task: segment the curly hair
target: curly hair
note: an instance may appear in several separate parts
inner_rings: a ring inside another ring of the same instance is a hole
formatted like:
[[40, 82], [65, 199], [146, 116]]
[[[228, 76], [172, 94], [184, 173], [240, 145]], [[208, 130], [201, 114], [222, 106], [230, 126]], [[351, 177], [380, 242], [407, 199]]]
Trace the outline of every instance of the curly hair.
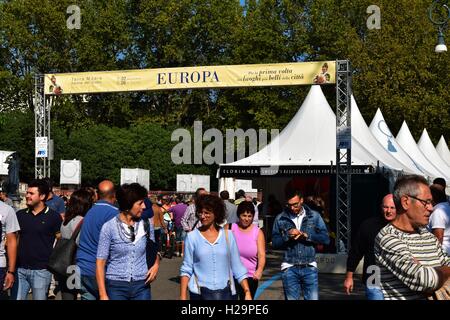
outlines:
[[243, 201], [238, 205], [237, 210], [237, 214], [238, 218], [241, 214], [243, 214], [247, 212], [252, 214], [253, 217], [255, 214], [255, 208], [253, 203], [249, 201]]
[[224, 222], [225, 218], [225, 206], [222, 200], [218, 196], [210, 194], [206, 194], [198, 197], [196, 204], [196, 212], [198, 217], [200, 212], [205, 209], [214, 213], [214, 222], [218, 225]]

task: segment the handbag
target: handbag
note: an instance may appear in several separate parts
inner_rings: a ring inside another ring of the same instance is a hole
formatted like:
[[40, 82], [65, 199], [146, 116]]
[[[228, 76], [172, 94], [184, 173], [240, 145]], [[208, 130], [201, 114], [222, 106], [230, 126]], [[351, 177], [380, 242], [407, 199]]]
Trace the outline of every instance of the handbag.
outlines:
[[77, 247], [76, 239], [81, 229], [82, 224], [84, 220], [81, 220], [76, 227], [72, 234], [70, 239], [59, 238], [56, 243], [55, 247], [53, 249], [48, 262], [47, 269], [55, 275], [62, 277], [67, 277], [67, 271], [68, 267], [74, 264]]
[[146, 260], [148, 269], [150, 269], [154, 264], [156, 260], [156, 258], [158, 254], [158, 246], [150, 237], [150, 224], [148, 220], [149, 219], [143, 219], [145, 231], [146, 233]]

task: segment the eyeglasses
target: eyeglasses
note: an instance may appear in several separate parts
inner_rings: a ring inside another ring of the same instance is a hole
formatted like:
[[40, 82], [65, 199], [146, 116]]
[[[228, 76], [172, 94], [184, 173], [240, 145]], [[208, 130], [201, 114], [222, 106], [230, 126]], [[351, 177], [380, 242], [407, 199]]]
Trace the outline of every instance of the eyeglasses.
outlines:
[[421, 202], [422, 205], [426, 208], [428, 206], [433, 206], [433, 200], [430, 199], [426, 200], [421, 199], [410, 195], [407, 195], [407, 196], [412, 198]]
[[198, 215], [200, 218], [203, 214], [205, 217], [208, 217], [212, 215], [213, 214], [212, 212], [202, 211], [198, 213]]
[[135, 241], [135, 231], [134, 226], [129, 225], [128, 227], [130, 231], [130, 241], [133, 242]]
[[294, 203], [290, 204], [292, 203], [287, 203], [286, 206], [290, 208], [296, 208], [300, 207], [300, 202], [295, 202], [297, 203]]

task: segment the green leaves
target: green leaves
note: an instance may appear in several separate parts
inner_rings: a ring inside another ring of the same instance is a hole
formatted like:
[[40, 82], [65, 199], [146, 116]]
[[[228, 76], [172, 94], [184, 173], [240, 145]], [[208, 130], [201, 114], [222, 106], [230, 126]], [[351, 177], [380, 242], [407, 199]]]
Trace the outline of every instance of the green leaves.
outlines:
[[[0, 110], [3, 114], [0, 120], [2, 148], [21, 150], [28, 162], [25, 177], [31, 176], [34, 156], [33, 75], [37, 73], [135, 69], [214, 65], [264, 63], [349, 59], [354, 69], [353, 91], [365, 120], [369, 122], [380, 107], [391, 129], [395, 133], [405, 119], [416, 139], [426, 126], [435, 143], [441, 134], [450, 140], [450, 54], [434, 54], [437, 37], [436, 28], [428, 21], [427, 12], [430, 1], [422, 0], [374, 1], [368, 0], [247, 0], [242, 7], [239, 0], [79, 0], [74, 3], [81, 8], [81, 30], [66, 28], [67, 6], [74, 4], [71, 0], [17, 0], [0, 2]], [[187, 90], [89, 95], [85, 97], [71, 96], [59, 97], [52, 109], [52, 130], [58, 150], [58, 156], [72, 158], [81, 155], [92, 169], [83, 163], [83, 171], [90, 180], [97, 174], [114, 178], [120, 165], [144, 166], [149, 163], [155, 171], [151, 178], [162, 186], [174, 186], [174, 172], [184, 166], [172, 167], [164, 152], [171, 149], [153, 143], [153, 137], [166, 142], [169, 128], [182, 127], [191, 128], [195, 120], [203, 120], [204, 131], [212, 126], [223, 131], [228, 128], [283, 128], [297, 111], [309, 88], [305, 87], [273, 87], [269, 88], [244, 88], [213, 90]], [[368, 18], [367, 7], [374, 4], [381, 8], [381, 29], [368, 30], [366, 23]], [[143, 150], [135, 149], [138, 128], [152, 133], [140, 132], [151, 144]], [[322, 88], [334, 108], [335, 89], [331, 86]], [[154, 150], [167, 166], [164, 170], [161, 163], [155, 167]], [[95, 154], [107, 164], [97, 168]], [[204, 169], [191, 166], [187, 171]], [[448, 43], [450, 36], [447, 29], [445, 36]], [[56, 160], [53, 174], [58, 174]], [[20, 128], [28, 128], [25, 135]], [[118, 147], [126, 144], [130, 149]]]

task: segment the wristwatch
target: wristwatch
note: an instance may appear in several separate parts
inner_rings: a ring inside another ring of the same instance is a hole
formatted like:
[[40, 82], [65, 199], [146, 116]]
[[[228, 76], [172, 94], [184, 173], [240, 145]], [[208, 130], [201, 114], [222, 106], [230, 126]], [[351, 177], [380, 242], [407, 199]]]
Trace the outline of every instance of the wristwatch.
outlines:
[[8, 269], [7, 273], [12, 274], [14, 276], [15, 276], [15, 272], [13, 271], [9, 271]]

